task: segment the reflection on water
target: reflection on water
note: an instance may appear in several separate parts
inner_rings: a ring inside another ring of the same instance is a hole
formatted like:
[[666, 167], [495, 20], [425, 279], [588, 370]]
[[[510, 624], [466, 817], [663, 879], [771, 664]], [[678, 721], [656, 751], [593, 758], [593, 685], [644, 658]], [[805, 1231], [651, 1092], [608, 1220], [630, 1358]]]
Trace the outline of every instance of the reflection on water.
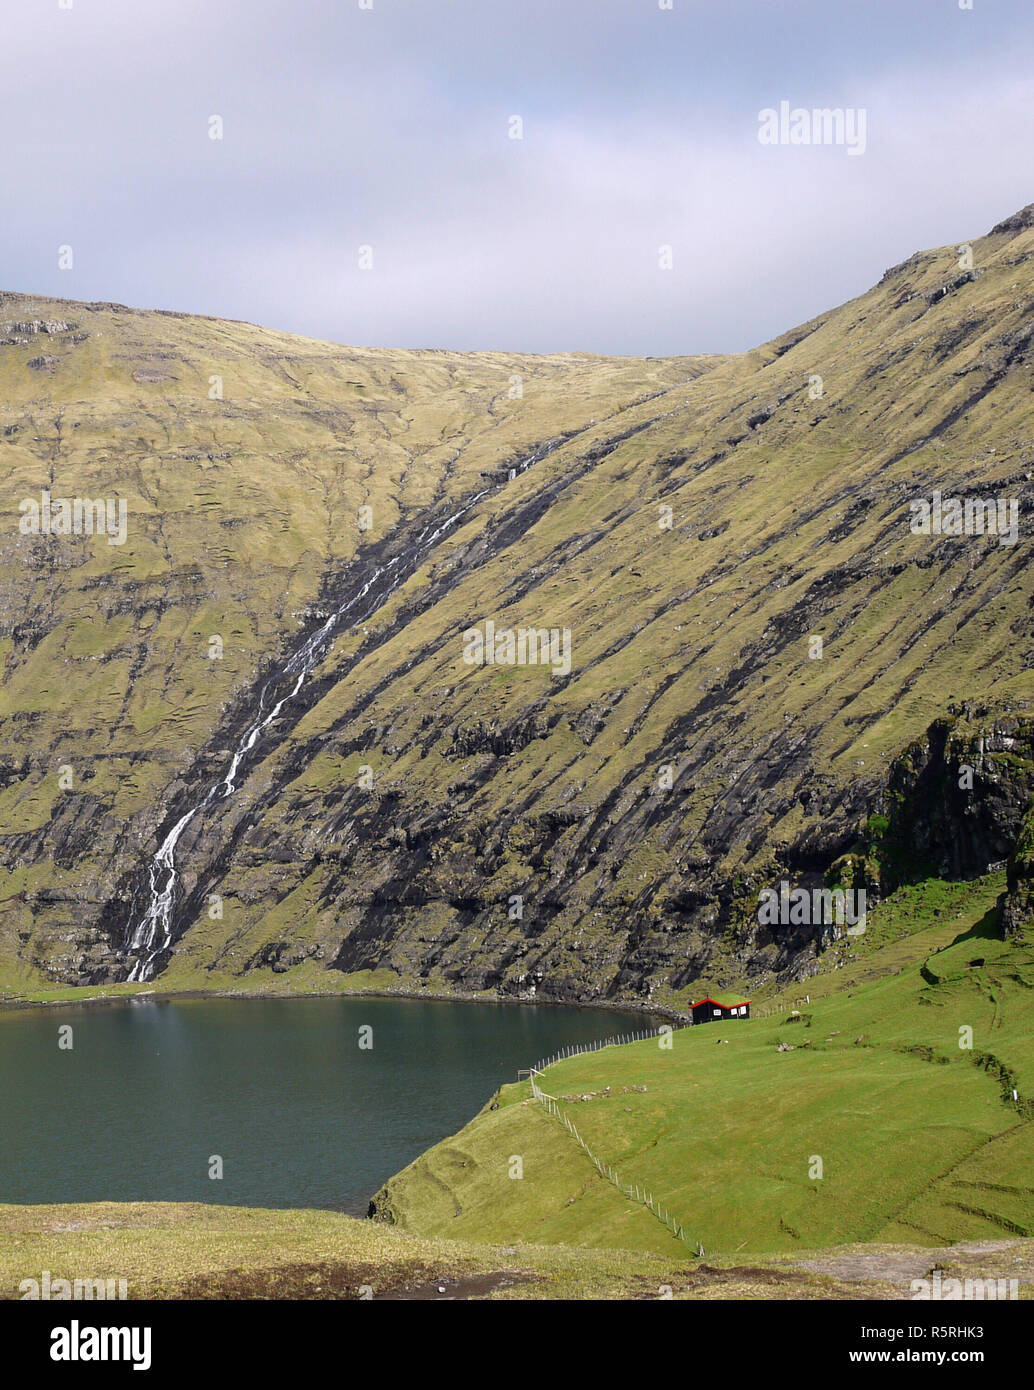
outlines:
[[[516, 1070], [571, 1043], [583, 1043], [645, 1026], [642, 1017], [602, 1010], [429, 1001], [322, 999], [145, 1001], [19, 1011], [0, 1016], [0, 1202], [29, 1203], [106, 1200], [192, 1200], [247, 1205], [330, 1207], [360, 1213], [382, 1182], [436, 1141], [460, 1128]], [[72, 1025], [72, 1050], [59, 1049], [59, 1028]], [[222, 1158], [223, 1180], [208, 1178], [212, 1157]]]

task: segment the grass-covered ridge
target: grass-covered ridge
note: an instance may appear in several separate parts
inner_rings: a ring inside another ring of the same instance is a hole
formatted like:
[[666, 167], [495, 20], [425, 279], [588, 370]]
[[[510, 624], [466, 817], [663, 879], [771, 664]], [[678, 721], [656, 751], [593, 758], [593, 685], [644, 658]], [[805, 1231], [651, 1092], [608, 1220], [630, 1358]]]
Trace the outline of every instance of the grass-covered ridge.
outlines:
[[[704, 370], [706, 358], [648, 363], [583, 355], [546, 357], [368, 350], [318, 343], [247, 324], [0, 294], [0, 728], [0, 982], [19, 993], [81, 979], [111, 952], [102, 918], [124, 872], [152, 848], [171, 792], [198, 757], [273, 658], [313, 621], [330, 578], [361, 561], [363, 550], [433, 503], [461, 499], [543, 442], [620, 412], [638, 398]], [[19, 534], [20, 502], [45, 488], [55, 497], [125, 498], [130, 516], [126, 544], [112, 547], [104, 537], [33, 537]], [[359, 530], [359, 508], [371, 508], [370, 530]], [[209, 659], [211, 636], [222, 638], [221, 658]], [[61, 767], [72, 768], [72, 786], [58, 786]]]
[[[1004, 942], [997, 933], [993, 906], [1003, 878], [998, 874], [967, 891], [904, 889], [873, 913], [872, 940], [810, 979], [769, 998], [759, 1018], [680, 1030], [670, 1036], [576, 1057], [548, 1067], [537, 1083], [560, 1103], [592, 1151], [625, 1180], [642, 1186], [685, 1227], [686, 1241], [600, 1175], [564, 1127], [531, 1097], [527, 1084], [511, 1085], [459, 1134], [433, 1148], [391, 1181], [377, 1199], [382, 1216], [416, 1233], [478, 1239], [521, 1239], [671, 1252], [680, 1246], [732, 1255], [861, 1242], [930, 1244], [1034, 1235], [1034, 1040], [1034, 944], [1026, 933]], [[509, 1176], [512, 1156], [522, 1156], [523, 1178]]]
[[[1034, 698], [1029, 512], [1034, 228], [1023, 218], [973, 242], [974, 273], [960, 276], [952, 246], [912, 256], [859, 298], [739, 357], [654, 360], [376, 352], [311, 343], [241, 324], [9, 298], [1, 308], [12, 325], [45, 316], [67, 326], [45, 333], [11, 329], [0, 350], [0, 468], [4, 489], [0, 819], [0, 982], [18, 994], [124, 977], [123, 932], [162, 828], [221, 765], [268, 669], [325, 606], [355, 591], [380, 548], [484, 489], [488, 492], [363, 624], [342, 634], [305, 701], [286, 714], [237, 794], [194, 822], [182, 841], [177, 943], [161, 978], [166, 988], [335, 988], [351, 977], [393, 982], [391, 988], [681, 1005], [699, 988], [756, 987], [810, 967], [815, 934], [757, 927], [757, 889], [788, 875], [818, 880], [867, 834], [872, 858], [952, 878], [977, 875], [1012, 852], [1031, 769], [1004, 756]], [[974, 739], [995, 754], [978, 760], [971, 800], [943, 798], [937, 834], [917, 844], [878, 844], [903, 750], [916, 748], [916, 779], [944, 753], [931, 730], [962, 707]], [[129, 497], [128, 544], [19, 537], [16, 505], [46, 482], [56, 494]], [[572, 672], [464, 665], [462, 631], [484, 620], [571, 631]], [[1020, 500], [1019, 541], [911, 534], [909, 502], [937, 491]], [[944, 838], [964, 848], [958, 862], [941, 864]], [[539, 461], [510, 480], [509, 467], [534, 450]], [[373, 506], [373, 531], [357, 530], [361, 505]], [[223, 659], [207, 659], [211, 635], [223, 636]]]

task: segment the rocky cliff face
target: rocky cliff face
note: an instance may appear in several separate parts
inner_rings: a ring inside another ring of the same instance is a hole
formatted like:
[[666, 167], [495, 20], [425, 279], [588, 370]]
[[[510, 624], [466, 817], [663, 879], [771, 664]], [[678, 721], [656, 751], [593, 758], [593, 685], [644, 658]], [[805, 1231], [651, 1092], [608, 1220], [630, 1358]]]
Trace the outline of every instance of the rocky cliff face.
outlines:
[[866, 840], [884, 890], [931, 875], [951, 879], [975, 877], [985, 872], [990, 864], [1004, 862], [1012, 855], [1034, 796], [1034, 721], [1013, 716], [992, 719], [988, 710], [966, 706], [964, 710], [938, 720], [892, 764], [887, 790], [877, 799], [875, 812], [866, 825]]
[[[7, 299], [0, 440], [7, 518], [1, 550], [4, 638], [0, 957], [8, 981], [124, 979], [141, 956], [132, 941], [152, 892], [151, 859], [170, 831], [225, 775], [234, 751], [283, 691], [292, 659], [334, 613], [343, 615], [304, 683], [248, 748], [230, 795], [216, 794], [188, 822], [176, 844], [169, 944], [153, 963], [163, 981], [205, 985], [284, 975], [304, 986], [369, 970], [400, 984], [558, 998], [675, 999], [695, 982], [800, 968], [818, 943], [813, 929], [758, 927], [757, 890], [781, 878], [818, 883], [846, 853], [865, 861], [874, 887], [918, 873], [972, 874], [1011, 853], [1032, 793], [1028, 717], [1034, 700], [1030, 504], [1034, 496], [1031, 397], [1034, 231], [1020, 216], [973, 245], [969, 269], [954, 248], [914, 255], [859, 299], [741, 358], [646, 361], [357, 352], [210, 321]], [[54, 496], [129, 496], [128, 539], [20, 534], [17, 505], [46, 485]], [[469, 632], [554, 634], [535, 662], [470, 662]], [[1002, 500], [1001, 529], [952, 533], [947, 498]], [[54, 368], [42, 393], [25, 322], [77, 325], [46, 331]], [[940, 525], [921, 530], [923, 500]]]
[[1014, 850], [1008, 862], [1007, 891], [999, 901], [999, 912], [1004, 937], [1015, 937], [1034, 920], [1034, 807], [1027, 812], [1021, 825]]

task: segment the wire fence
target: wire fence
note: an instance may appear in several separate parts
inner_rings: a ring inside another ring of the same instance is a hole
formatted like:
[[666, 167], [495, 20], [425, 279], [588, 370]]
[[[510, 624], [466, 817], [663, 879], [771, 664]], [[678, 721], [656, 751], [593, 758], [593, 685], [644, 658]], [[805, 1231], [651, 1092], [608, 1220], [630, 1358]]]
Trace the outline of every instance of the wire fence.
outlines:
[[[574, 1123], [561, 1107], [558, 1098], [542, 1090], [536, 1079], [549, 1066], [573, 1056], [593, 1053], [608, 1047], [659, 1037], [675, 1029], [669, 1024], [666, 1028], [629, 1033], [587, 1044], [569, 1046], [535, 1065], [519, 1073], [519, 1079], [529, 1078], [534, 1099], [567, 1129], [600, 1174], [628, 1199], [644, 1206], [678, 1239], [689, 1245], [694, 1244], [687, 1235], [684, 1224], [654, 1197], [642, 1184], [625, 1180], [586, 1143]], [[703, 1249], [696, 1244], [698, 1254]]]
[[688, 1244], [694, 1244], [686, 1234], [684, 1224], [663, 1206], [643, 1185], [623, 1180], [615, 1170], [595, 1153], [582, 1137], [573, 1121], [561, 1108], [557, 1098], [542, 1090], [537, 1084], [533, 1070], [531, 1085], [533, 1096], [549, 1114], [560, 1121], [580, 1146], [600, 1175], [608, 1181], [628, 1199], [643, 1205], [669, 1230], [674, 1237]]
[[789, 1003], [785, 1002], [759, 1006], [751, 1005], [751, 1017], [755, 1019], [765, 1018], [778, 1014], [788, 1015], [810, 1004], [810, 995]]
[[616, 1036], [586, 1044], [574, 1044], [560, 1050], [551, 1056], [541, 1060], [527, 1070], [531, 1072], [542, 1072], [549, 1066], [573, 1056], [594, 1052], [610, 1046], [617, 1046], [659, 1036], [659, 1030], [646, 1030]]
[[[529, 1079], [533, 1097], [552, 1116], [564, 1126], [580, 1146], [599, 1173], [627, 1198], [642, 1204], [678, 1239], [693, 1245], [685, 1231], [684, 1224], [655, 1199], [642, 1184], [623, 1180], [612, 1166], [596, 1155], [579, 1133], [575, 1124], [561, 1108], [558, 1099], [542, 1089], [536, 1079], [550, 1066], [572, 1057], [593, 1053], [611, 1046], [619, 1046], [660, 1036], [677, 1028], [693, 1026], [691, 1018], [677, 1025], [668, 1025], [659, 1029], [632, 1032], [585, 1044], [572, 1044], [518, 1073], [519, 1080]], [[739, 1022], [770, 1017], [779, 1014], [789, 1017], [811, 1004], [810, 993], [791, 1002], [786, 1001], [757, 1006], [751, 1004], [748, 1019], [723, 1019], [722, 1022]], [[988, 873], [1007, 867], [1005, 860], [988, 865]], [[702, 1255], [702, 1246], [696, 1243], [696, 1252]], [[902, 974], [906, 966], [890, 975]]]

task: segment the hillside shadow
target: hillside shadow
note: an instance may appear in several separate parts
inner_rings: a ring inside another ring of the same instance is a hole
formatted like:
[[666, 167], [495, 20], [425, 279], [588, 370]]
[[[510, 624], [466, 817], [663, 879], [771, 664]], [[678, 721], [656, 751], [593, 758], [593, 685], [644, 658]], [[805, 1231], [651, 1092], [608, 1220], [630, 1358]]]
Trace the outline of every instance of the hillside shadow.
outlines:
[[990, 940], [1001, 941], [1002, 937], [999, 909], [997, 902], [985, 912], [983, 916], [966, 931], [959, 934], [945, 949], [951, 949], [966, 942], [977, 943]]

